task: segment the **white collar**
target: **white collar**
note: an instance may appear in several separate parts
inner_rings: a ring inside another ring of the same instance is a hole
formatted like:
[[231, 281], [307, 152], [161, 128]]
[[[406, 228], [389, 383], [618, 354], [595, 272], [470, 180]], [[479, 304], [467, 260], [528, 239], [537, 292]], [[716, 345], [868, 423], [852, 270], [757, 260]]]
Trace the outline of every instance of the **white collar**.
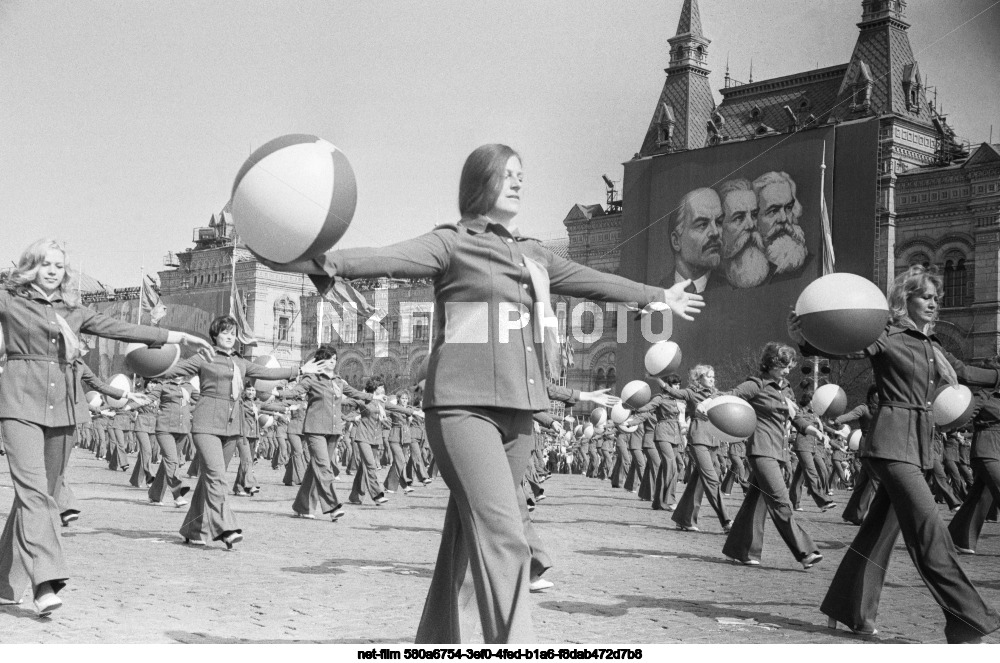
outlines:
[[[703, 276], [693, 280], [692, 282], [695, 286], [696, 294], [702, 294], [706, 288], [711, 272], [709, 271], [704, 274]], [[678, 283], [687, 279], [679, 273], [675, 271], [674, 278], [674, 284]]]

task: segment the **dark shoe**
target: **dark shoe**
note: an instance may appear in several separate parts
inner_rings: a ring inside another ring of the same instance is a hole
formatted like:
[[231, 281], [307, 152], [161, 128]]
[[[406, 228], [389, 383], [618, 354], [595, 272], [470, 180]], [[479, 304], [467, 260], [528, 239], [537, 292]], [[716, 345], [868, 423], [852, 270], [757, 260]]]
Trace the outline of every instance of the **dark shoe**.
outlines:
[[746, 566], [760, 566], [760, 561], [758, 560], [752, 559], [738, 560], [734, 558], [728, 558], [733, 562], [742, 564]]
[[732, 525], [732, 521], [730, 520], [723, 524], [722, 527], [723, 533], [728, 534], [731, 532]]
[[[878, 633], [877, 629], [873, 628], [869, 631], [861, 629], [854, 629], [852, 628], [850, 629], [854, 634], [869, 637], [874, 636]], [[828, 628], [836, 630], [839, 623], [833, 618], [831, 616], [828, 620]]]
[[63, 527], [67, 527], [73, 522], [79, 519], [79, 512], [71, 510], [63, 513], [60, 516]]

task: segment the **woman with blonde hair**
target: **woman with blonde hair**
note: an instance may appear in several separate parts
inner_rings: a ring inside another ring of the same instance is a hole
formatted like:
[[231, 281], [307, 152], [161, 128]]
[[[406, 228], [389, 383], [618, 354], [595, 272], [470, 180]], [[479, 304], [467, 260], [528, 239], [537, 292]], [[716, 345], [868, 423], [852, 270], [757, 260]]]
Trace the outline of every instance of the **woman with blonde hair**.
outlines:
[[[841, 622], [859, 634], [875, 635], [879, 602], [892, 550], [901, 531], [914, 566], [945, 614], [945, 636], [949, 643], [976, 642], [1000, 627], [1000, 616], [986, 604], [960, 565], [956, 551], [924, 476], [934, 466], [932, 402], [937, 387], [959, 382], [996, 389], [1000, 381], [1000, 371], [967, 366], [943, 349], [933, 334], [942, 282], [936, 273], [917, 265], [898, 275], [890, 288], [888, 300], [892, 318], [881, 336], [863, 352], [843, 358], [868, 358], [872, 365], [879, 403], [869, 434], [862, 440], [859, 453], [880, 483], [864, 521], [839, 566], [821, 607], [833, 628]], [[799, 322], [793, 311], [789, 317], [789, 334], [807, 353], [818, 354], [802, 337]]]
[[[518, 491], [534, 444], [532, 413], [548, 408], [545, 370], [558, 371], [558, 343], [552, 331], [551, 293], [605, 301], [633, 301], [689, 317], [702, 305], [700, 296], [684, 293], [685, 280], [667, 291], [594, 270], [555, 255], [537, 240], [527, 236], [512, 222], [519, 211], [523, 176], [520, 156], [507, 145], [491, 144], [478, 147], [467, 158], [459, 181], [459, 208], [462, 218], [456, 223], [443, 224], [422, 236], [387, 247], [333, 250], [319, 258], [273, 268], [325, 276], [321, 291], [332, 285], [331, 278], [401, 277], [434, 279], [434, 343], [430, 356], [423, 401], [428, 438], [443, 477], [451, 490], [437, 562], [416, 639], [419, 643], [455, 643], [469, 640], [478, 620], [485, 643], [534, 642], [528, 597], [531, 557], [518, 502]], [[510, 314], [532, 310], [536, 325], [510, 329]]]
[[185, 333], [135, 325], [100, 314], [81, 305], [69, 284], [73, 278], [64, 249], [52, 240], [39, 240], [28, 246], [4, 288], [0, 289], [0, 322], [9, 361], [0, 384], [0, 420], [15, 497], [0, 540], [0, 600], [17, 603], [29, 586], [33, 589], [35, 608], [46, 615], [63, 604], [56, 594], [66, 585], [68, 574], [58, 531], [59, 513], [52, 491], [62, 482], [63, 460], [74, 441], [74, 426], [88, 417], [88, 407], [79, 380], [81, 360], [80, 332], [123, 341], [159, 345], [176, 342], [211, 354], [211, 347], [199, 338]]

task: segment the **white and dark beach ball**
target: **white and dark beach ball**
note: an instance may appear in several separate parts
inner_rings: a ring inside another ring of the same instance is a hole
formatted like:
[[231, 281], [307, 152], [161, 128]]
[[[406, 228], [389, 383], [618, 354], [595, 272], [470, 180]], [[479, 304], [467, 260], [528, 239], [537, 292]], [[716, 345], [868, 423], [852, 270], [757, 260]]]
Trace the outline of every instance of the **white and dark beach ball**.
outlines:
[[232, 213], [237, 233], [251, 250], [265, 259], [280, 263], [285, 263], [314, 258], [329, 250], [345, 233], [353, 218], [357, 199], [356, 181], [352, 167], [344, 154], [332, 144], [314, 135], [290, 134], [271, 140], [253, 152], [238, 172], [232, 189]]
[[127, 367], [136, 374], [145, 378], [156, 378], [166, 373], [176, 365], [181, 356], [180, 346], [176, 344], [166, 344], [159, 348], [153, 349], [144, 344], [133, 343], [126, 345], [125, 354], [125, 362]]
[[722, 432], [735, 438], [745, 439], [756, 431], [757, 419], [755, 411], [744, 399], [729, 395], [723, 395], [712, 399], [707, 411], [708, 420]]
[[946, 431], [962, 427], [971, 420], [974, 410], [974, 399], [971, 390], [964, 385], [945, 385], [938, 388], [935, 392], [932, 404], [932, 412], [935, 425]]
[[89, 391], [85, 393], [85, 398], [90, 408], [100, 408], [103, 404], [103, 395], [96, 391]]
[[634, 380], [629, 382], [622, 388], [621, 395], [621, 399], [625, 406], [634, 410], [645, 406], [651, 399], [651, 390], [648, 384], [642, 380]]
[[591, 423], [595, 426], [602, 426], [606, 421], [608, 416], [607, 411], [604, 407], [599, 406], [592, 410], [589, 416]]
[[619, 425], [623, 423], [632, 415], [631, 411], [623, 403], [619, 402], [612, 407], [610, 415], [612, 422]]
[[582, 437], [586, 440], [592, 439], [595, 433], [595, 429], [593, 425], [588, 423], [583, 428]]
[[[115, 374], [109, 381], [109, 385], [113, 388], [122, 390], [127, 394], [132, 393], [132, 382], [130, 378], [123, 374]], [[124, 407], [127, 402], [127, 398], [117, 399], [107, 397], [106, 401], [109, 406], [115, 409]]]
[[855, 429], [850, 435], [848, 439], [848, 448], [852, 451], [857, 451], [859, 447], [862, 436], [862, 431], [859, 429]]
[[828, 418], [835, 418], [840, 416], [846, 411], [847, 405], [847, 396], [844, 390], [840, 386], [833, 384], [826, 384], [819, 387], [815, 392], [812, 398], [811, 403], [812, 409], [818, 416]]
[[662, 378], [677, 371], [682, 361], [682, 353], [677, 343], [667, 340], [655, 342], [647, 351], [644, 359], [645, 369], [650, 376]]
[[862, 351], [874, 342], [884, 330], [890, 316], [886, 297], [874, 283], [858, 275], [846, 273], [834, 273], [819, 278], [808, 285], [799, 296], [795, 310], [800, 319], [803, 337], [814, 347], [826, 353], [841, 355]]
[[264, 429], [268, 428], [273, 425], [274, 419], [272, 415], [266, 413], [262, 413], [258, 415], [257, 422], [260, 429]]

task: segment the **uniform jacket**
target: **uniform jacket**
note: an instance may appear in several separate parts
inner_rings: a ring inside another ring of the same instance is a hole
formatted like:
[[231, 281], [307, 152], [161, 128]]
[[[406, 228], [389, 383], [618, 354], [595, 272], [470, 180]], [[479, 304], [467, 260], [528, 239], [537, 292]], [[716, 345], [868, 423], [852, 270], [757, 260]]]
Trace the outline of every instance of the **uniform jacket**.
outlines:
[[687, 415], [690, 422], [688, 432], [688, 439], [691, 444], [709, 447], [719, 447], [720, 441], [715, 433], [716, 429], [705, 421], [697, 411], [697, 406], [702, 402], [708, 399], [713, 398], [719, 394], [718, 390], [698, 385], [694, 385], [685, 389], [668, 386], [661, 387], [664, 394], [676, 399], [684, 400], [686, 404]]
[[79, 385], [79, 360], [73, 364], [67, 362], [66, 346], [56, 316], [61, 316], [74, 334], [86, 333], [108, 338], [157, 346], [166, 342], [168, 330], [136, 325], [106, 316], [83, 306], [69, 307], [57, 291], [50, 302], [32, 287], [24, 286], [14, 289], [0, 288], [0, 319], [8, 360], [0, 385], [0, 418], [14, 418], [48, 427], [73, 426], [88, 419], [88, 409], [84, 392]]
[[154, 389], [159, 398], [159, 407], [156, 420], [155, 433], [175, 433], [182, 434], [190, 432], [190, 411], [184, 402], [183, 391], [180, 385], [170, 382], [163, 382], [155, 385]]
[[368, 402], [354, 401], [361, 418], [356, 424], [354, 440], [360, 443], [365, 443], [374, 447], [382, 446], [383, 426], [387, 421], [389, 411], [404, 411], [398, 406], [370, 400]]
[[[535, 339], [531, 323], [510, 331], [506, 339], [500, 339], [500, 319], [515, 320], [518, 310], [531, 313], [534, 301], [548, 300], [548, 293], [534, 293], [526, 259], [536, 262], [547, 271], [550, 293], [602, 301], [649, 303], [666, 299], [663, 290], [589, 268], [555, 255], [538, 241], [511, 231], [483, 216], [462, 219], [456, 224], [446, 224], [416, 238], [384, 248], [361, 248], [330, 251], [316, 261], [330, 277], [380, 277], [433, 278], [435, 299], [433, 345], [429, 361], [423, 404], [425, 408], [448, 406], [497, 407], [535, 411], [548, 409], [541, 339]], [[314, 278], [322, 293], [333, 283]]]
[[[272, 380], [293, 379], [298, 373], [297, 368], [266, 368], [235, 355], [230, 355], [218, 349], [211, 361], [198, 354], [179, 363], [160, 378], [167, 380], [176, 377], [199, 375], [200, 397], [194, 408], [192, 426], [192, 432], [222, 436], [245, 435], [243, 414], [232, 394], [234, 366], [238, 367], [241, 378]], [[242, 400], [242, 381], [237, 399]]]
[[[784, 428], [790, 417], [787, 401], [794, 397], [789, 387], [767, 378], [751, 377], [727, 393], [745, 399], [754, 410], [757, 417], [757, 426], [754, 432], [747, 440], [747, 456], [767, 457], [783, 460], [787, 460]], [[811, 422], [802, 416], [801, 411], [792, 421], [793, 426], [800, 432], [804, 432]]]
[[294, 399], [306, 394], [308, 398], [308, 407], [305, 412], [301, 431], [306, 434], [325, 435], [338, 435], [343, 433], [344, 425], [342, 407], [345, 398], [364, 401], [371, 401], [371, 395], [355, 389], [339, 376], [329, 376], [322, 374], [304, 376], [296, 386], [282, 390], [282, 399]]
[[1000, 460], [1000, 393], [995, 390], [977, 392], [975, 403], [975, 408], [973, 422], [973, 431], [971, 458], [980, 458]]
[[[932, 444], [934, 426], [931, 410], [934, 392], [940, 384], [933, 348], [937, 348], [954, 369], [959, 381], [970, 385], [996, 389], [1000, 380], [998, 371], [967, 366], [942, 348], [934, 336], [928, 336], [910, 324], [902, 325], [890, 324], [877, 340], [861, 354], [845, 357], [852, 359], [867, 356], [871, 362], [879, 398], [879, 407], [872, 424], [870, 435], [865, 436], [859, 449], [859, 456], [904, 462], [916, 465], [925, 470], [933, 469], [935, 459]], [[807, 344], [803, 351], [811, 354], [822, 354]]]

